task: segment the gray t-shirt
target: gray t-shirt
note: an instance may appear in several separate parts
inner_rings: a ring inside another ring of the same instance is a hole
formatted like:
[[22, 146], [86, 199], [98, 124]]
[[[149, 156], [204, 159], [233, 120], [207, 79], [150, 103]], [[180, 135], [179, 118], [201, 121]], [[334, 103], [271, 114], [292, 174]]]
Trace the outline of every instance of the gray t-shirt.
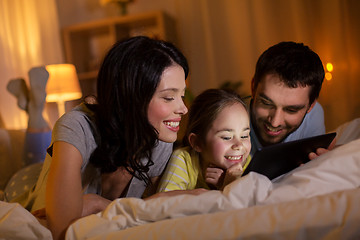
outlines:
[[[33, 195], [35, 193], [34, 199], [28, 204], [27, 208], [34, 210], [45, 207], [45, 192], [47, 176], [52, 158], [52, 146], [55, 141], [63, 141], [69, 143], [79, 150], [83, 159], [83, 162], [81, 168], [82, 185], [84, 193], [92, 193], [101, 194], [101, 178], [99, 170], [94, 167], [89, 162], [90, 156], [97, 146], [95, 140], [98, 136], [97, 130], [94, 121], [93, 113], [87, 108], [85, 104], [81, 104], [61, 117], [56, 123], [53, 129], [51, 144], [47, 155]], [[161, 175], [170, 157], [173, 148], [173, 144], [159, 141], [157, 145], [153, 150], [152, 154], [152, 158], [154, 165], [150, 166], [148, 173], [149, 177], [156, 177]], [[135, 197], [139, 198], [143, 195], [146, 185], [144, 181], [133, 176], [126, 194], [126, 197]], [[142, 159], [141, 161], [147, 162], [149, 159]], [[35, 205], [32, 207], [28, 205]]]

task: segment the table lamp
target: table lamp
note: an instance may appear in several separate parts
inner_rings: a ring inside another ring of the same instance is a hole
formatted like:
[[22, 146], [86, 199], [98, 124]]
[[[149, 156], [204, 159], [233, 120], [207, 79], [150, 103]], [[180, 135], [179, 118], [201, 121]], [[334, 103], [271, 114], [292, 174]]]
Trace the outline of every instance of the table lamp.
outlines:
[[46, 100], [48, 102], [57, 102], [59, 117], [61, 117], [65, 112], [65, 101], [75, 100], [81, 98], [82, 94], [80, 86], [75, 67], [73, 64], [53, 64], [51, 65], [46, 65], [46, 69], [49, 73], [49, 78], [46, 87], [46, 95], [47, 93]]

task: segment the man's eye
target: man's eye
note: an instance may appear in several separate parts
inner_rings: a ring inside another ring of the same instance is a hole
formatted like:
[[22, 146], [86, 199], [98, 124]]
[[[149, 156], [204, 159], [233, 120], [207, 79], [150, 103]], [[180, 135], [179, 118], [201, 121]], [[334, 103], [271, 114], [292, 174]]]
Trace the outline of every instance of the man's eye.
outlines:
[[294, 114], [298, 112], [300, 110], [296, 109], [285, 109], [285, 111], [291, 114]]

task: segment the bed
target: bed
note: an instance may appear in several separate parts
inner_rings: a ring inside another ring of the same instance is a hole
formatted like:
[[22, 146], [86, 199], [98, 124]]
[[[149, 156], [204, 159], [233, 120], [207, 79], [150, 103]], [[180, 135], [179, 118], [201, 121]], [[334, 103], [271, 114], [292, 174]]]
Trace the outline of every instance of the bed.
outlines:
[[[336, 129], [338, 135], [336, 148], [312, 161], [272, 181], [257, 173], [251, 173], [227, 186], [223, 192], [217, 191], [211, 191], [198, 196], [184, 195], [173, 197], [162, 197], [146, 201], [133, 198], [114, 200], [105, 211], [79, 219], [70, 226], [65, 237], [70, 240], [79, 239], [360, 239], [360, 119], [356, 119], [343, 125]], [[51, 233], [44, 227], [28, 212], [19, 205], [4, 202], [0, 202], [0, 239], [51, 239]]]

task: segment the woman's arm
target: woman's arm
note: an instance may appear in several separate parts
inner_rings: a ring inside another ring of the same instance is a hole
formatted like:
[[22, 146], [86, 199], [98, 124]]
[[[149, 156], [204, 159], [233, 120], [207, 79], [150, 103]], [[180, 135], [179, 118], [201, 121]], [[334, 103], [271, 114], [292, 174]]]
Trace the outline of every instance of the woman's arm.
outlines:
[[80, 152], [71, 144], [64, 142], [55, 142], [53, 145], [53, 155], [48, 177], [46, 189], [46, 212], [48, 224], [54, 239], [64, 239], [66, 230], [71, 222], [81, 217], [83, 206], [83, 201], [81, 181], [81, 170], [82, 158]]
[[46, 189], [46, 213], [48, 224], [54, 239], [64, 239], [67, 227], [75, 220], [83, 216], [98, 212], [104, 209], [110, 201], [94, 194], [83, 195], [81, 180], [81, 171], [82, 157], [79, 151], [72, 145], [65, 142], [59, 141], [54, 143], [53, 148], [53, 155], [48, 177]]

